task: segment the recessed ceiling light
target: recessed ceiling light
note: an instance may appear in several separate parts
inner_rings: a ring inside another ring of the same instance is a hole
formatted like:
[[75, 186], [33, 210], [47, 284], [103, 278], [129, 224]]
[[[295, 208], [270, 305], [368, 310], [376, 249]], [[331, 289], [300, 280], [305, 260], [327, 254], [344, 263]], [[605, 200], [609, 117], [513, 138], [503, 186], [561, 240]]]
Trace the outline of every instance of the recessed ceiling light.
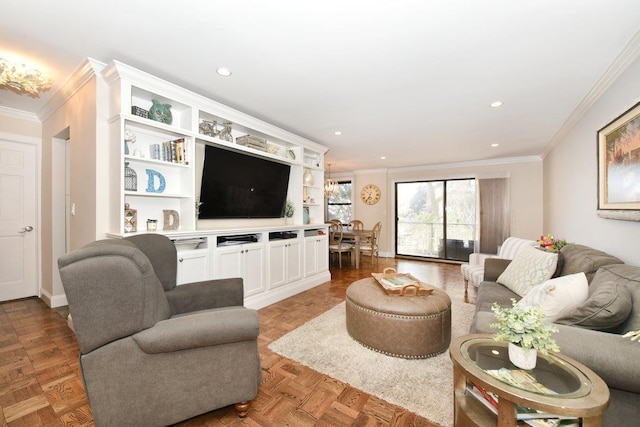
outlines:
[[334, 135], [339, 135], [337, 136], [342, 135], [342, 132], [340, 131], [336, 131], [335, 130]]
[[381, 156], [380, 158], [381, 160], [385, 160], [386, 158], [386, 156]]
[[501, 101], [497, 101], [493, 102], [489, 105], [493, 108], [497, 108], [503, 106], [503, 102]]
[[217, 74], [218, 74], [225, 77], [231, 76], [232, 72], [228, 69], [223, 67], [221, 67], [216, 70]]
[[498, 143], [495, 143], [491, 144], [491, 147], [497, 147], [500, 145]]

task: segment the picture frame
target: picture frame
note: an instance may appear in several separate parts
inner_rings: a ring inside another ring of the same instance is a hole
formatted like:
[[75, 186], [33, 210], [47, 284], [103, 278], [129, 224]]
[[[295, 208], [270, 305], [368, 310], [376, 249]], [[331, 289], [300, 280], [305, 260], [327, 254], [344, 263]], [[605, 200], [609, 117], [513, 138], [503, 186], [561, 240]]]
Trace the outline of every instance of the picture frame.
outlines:
[[640, 221], [640, 101], [632, 107], [613, 120], [597, 132], [598, 162], [598, 216], [604, 218], [624, 220]]

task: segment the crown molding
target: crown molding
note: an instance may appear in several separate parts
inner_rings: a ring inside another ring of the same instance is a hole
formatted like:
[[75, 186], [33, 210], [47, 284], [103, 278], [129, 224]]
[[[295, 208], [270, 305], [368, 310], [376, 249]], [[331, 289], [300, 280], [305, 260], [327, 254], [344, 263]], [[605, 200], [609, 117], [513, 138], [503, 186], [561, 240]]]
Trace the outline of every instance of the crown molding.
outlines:
[[386, 174], [391, 170], [387, 168], [380, 168], [378, 169], [373, 169], [355, 170], [353, 171], [353, 175], [375, 174]]
[[83, 62], [65, 81], [49, 100], [42, 109], [38, 111], [37, 115], [41, 121], [45, 120], [60, 107], [96, 75], [100, 74], [106, 64], [91, 58], [86, 58]]
[[40, 120], [37, 115], [34, 113], [3, 106], [0, 106], [0, 115], [6, 116], [12, 118], [20, 119], [35, 122], [40, 123]]
[[482, 160], [461, 162], [437, 164], [418, 166], [403, 167], [388, 169], [389, 173], [399, 173], [414, 172], [438, 170], [459, 168], [478, 167], [500, 165], [522, 163], [538, 162], [542, 161], [542, 156], [525, 156], [519, 157], [501, 158]]
[[276, 138], [297, 143], [305, 147], [319, 152], [326, 153], [328, 148], [316, 142], [262, 120], [248, 114], [225, 105], [219, 102], [138, 69], [113, 59], [103, 70], [102, 74], [106, 84], [113, 85], [118, 79], [122, 79], [140, 88], [155, 93], [161, 93], [166, 97], [191, 106], [212, 115], [222, 117], [234, 123], [239, 123], [258, 132], [263, 132]]
[[593, 106], [619, 77], [640, 55], [640, 31], [638, 31], [615, 59], [596, 83], [555, 134], [541, 155], [543, 159], [549, 154], [577, 123]]

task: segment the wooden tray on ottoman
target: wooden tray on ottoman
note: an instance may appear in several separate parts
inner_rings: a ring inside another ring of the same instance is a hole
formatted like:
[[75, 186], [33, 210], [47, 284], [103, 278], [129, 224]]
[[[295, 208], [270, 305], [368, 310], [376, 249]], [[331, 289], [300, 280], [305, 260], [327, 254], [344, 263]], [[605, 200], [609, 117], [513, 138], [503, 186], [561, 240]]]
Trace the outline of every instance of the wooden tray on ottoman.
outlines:
[[[428, 295], [432, 293], [434, 289], [419, 280], [410, 274], [406, 273], [397, 273], [395, 269], [391, 268], [385, 268], [382, 273], [372, 273], [372, 275], [387, 293], [389, 295], [409, 296], [424, 295]], [[405, 293], [411, 289], [414, 291], [407, 294]]]

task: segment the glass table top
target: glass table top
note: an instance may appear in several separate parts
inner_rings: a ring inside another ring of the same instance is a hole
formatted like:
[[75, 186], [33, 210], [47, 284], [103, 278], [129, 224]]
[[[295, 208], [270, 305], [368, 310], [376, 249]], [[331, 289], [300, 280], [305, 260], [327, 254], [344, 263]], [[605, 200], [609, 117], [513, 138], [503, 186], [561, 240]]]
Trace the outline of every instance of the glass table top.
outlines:
[[475, 365], [492, 377], [504, 383], [525, 391], [547, 396], [553, 396], [567, 398], [577, 398], [586, 396], [591, 392], [592, 386], [591, 382], [584, 373], [568, 362], [550, 353], [546, 355], [538, 353], [536, 367], [531, 370], [523, 370], [514, 366], [509, 360], [508, 353], [508, 343], [486, 339], [470, 339], [461, 345], [461, 355], [469, 362]]

